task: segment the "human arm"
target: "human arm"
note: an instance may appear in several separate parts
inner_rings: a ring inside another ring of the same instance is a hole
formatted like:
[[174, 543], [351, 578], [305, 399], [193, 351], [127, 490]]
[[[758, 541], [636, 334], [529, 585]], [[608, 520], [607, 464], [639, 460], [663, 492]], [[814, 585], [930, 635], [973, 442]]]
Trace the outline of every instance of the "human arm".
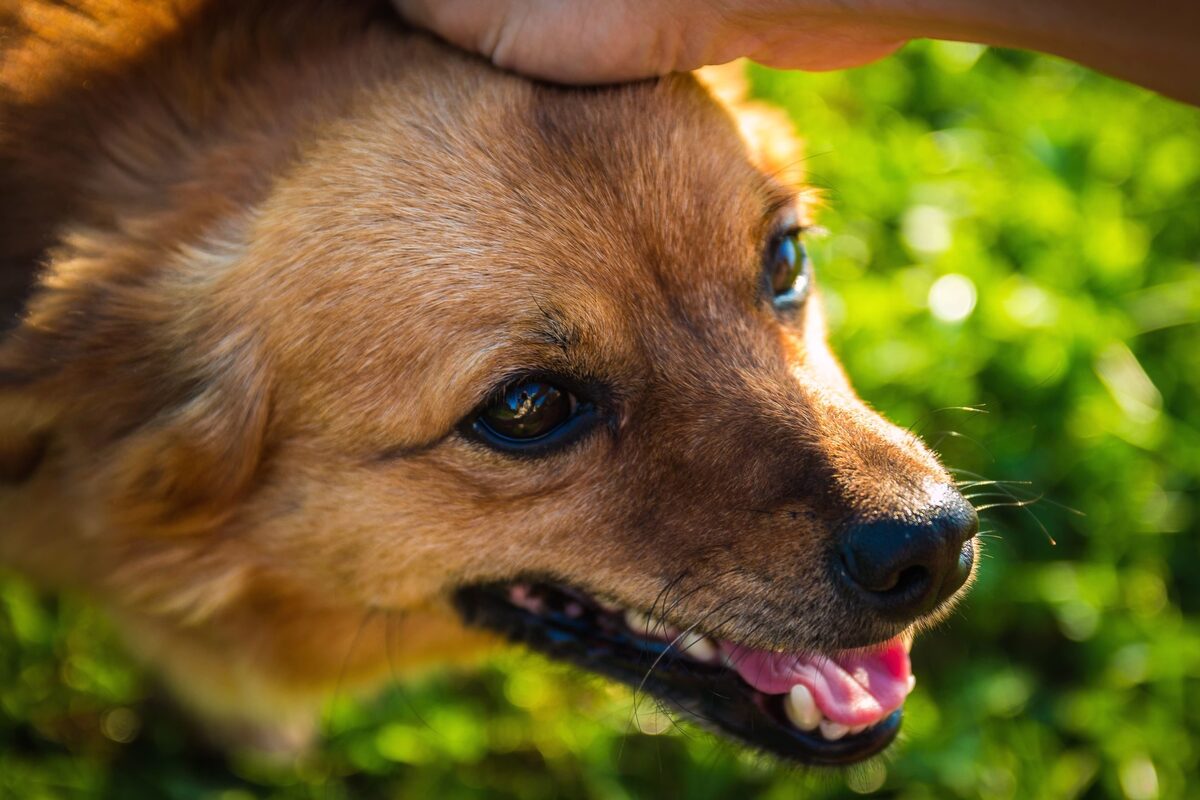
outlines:
[[406, 18], [463, 47], [480, 52], [500, 66], [535, 77], [566, 83], [600, 83], [634, 79], [724, 62], [744, 56], [773, 67], [820, 70], [857, 66], [884, 57], [915, 37], [956, 40], [1049, 52], [1191, 103], [1200, 104], [1200, 2], [1193, 0], [840, 0], [394, 0]]

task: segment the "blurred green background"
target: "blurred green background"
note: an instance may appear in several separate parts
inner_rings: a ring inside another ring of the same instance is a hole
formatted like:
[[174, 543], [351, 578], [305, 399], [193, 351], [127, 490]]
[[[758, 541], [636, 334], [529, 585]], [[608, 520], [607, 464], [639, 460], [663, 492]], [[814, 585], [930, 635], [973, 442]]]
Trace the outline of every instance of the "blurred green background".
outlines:
[[7, 798], [332, 798], [814, 798], [874, 793], [903, 798], [1172, 798], [1200, 792], [1200, 261], [1200, 113], [1058, 60], [961, 44], [919, 43], [883, 63], [848, 72], [818, 75], [752, 70], [755, 93], [787, 108], [806, 139], [811, 180], [827, 191], [826, 236], [811, 245], [840, 353], [862, 394], [894, 419], [921, 431], [962, 476], [1020, 482], [974, 489], [979, 506], [1010, 502], [1003, 489], [1036, 503], [983, 511], [986, 546], [978, 585], [949, 622], [918, 640], [913, 656], [919, 683], [908, 707], [902, 742], [884, 759], [850, 772], [802, 773], [744, 753], [697, 731], [665, 724], [648, 702], [632, 714], [630, 692], [527, 655], [510, 655], [481, 672], [439, 675], [395, 687], [370, 704], [339, 698], [324, 721], [325, 745], [293, 770], [222, 759], [190, 746], [179, 723], [150, 700], [152, 685], [123, 655], [101, 618], [76, 599], [42, 597], [16, 578], [0, 582], [0, 796]]

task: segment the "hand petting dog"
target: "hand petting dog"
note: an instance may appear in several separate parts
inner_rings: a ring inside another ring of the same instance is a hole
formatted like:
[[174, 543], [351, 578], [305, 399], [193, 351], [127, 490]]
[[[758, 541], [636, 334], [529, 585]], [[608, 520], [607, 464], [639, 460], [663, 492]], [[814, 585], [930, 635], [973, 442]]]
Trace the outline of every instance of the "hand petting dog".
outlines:
[[820, 71], [864, 65], [892, 53], [914, 38], [930, 38], [963, 41], [1048, 52], [1193, 104], [1200, 103], [1200, 4], [1186, 0], [1163, 0], [1151, 4], [1117, 0], [1048, 0], [1044, 2], [1000, 3], [983, 0], [669, 0], [594, 2], [581, 0], [393, 0], [407, 19], [458, 45], [488, 56], [496, 65], [534, 77], [570, 84], [604, 83], [664, 75], [747, 57], [769, 66]]

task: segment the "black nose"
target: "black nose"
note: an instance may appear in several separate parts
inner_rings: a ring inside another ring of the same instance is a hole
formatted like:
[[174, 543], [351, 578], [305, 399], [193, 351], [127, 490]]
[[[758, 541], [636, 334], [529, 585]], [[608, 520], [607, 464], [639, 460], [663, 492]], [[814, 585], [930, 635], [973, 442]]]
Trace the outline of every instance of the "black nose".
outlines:
[[849, 589], [878, 613], [891, 619], [908, 620], [930, 611], [953, 595], [969, 577], [974, 559], [973, 538], [978, 528], [978, 517], [971, 505], [952, 489], [943, 501], [911, 517], [875, 520], [853, 524], [842, 534], [838, 550], [841, 577]]

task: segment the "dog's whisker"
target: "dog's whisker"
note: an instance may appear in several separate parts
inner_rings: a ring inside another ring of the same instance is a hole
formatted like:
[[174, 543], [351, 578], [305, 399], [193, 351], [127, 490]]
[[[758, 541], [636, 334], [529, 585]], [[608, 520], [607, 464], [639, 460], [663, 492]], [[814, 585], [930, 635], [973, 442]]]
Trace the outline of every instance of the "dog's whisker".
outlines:
[[436, 735], [441, 735], [427, 720], [420, 712], [402, 687], [395, 661], [395, 651], [399, 644], [396, 634], [396, 625], [403, 620], [403, 614], [387, 610], [385, 619], [384, 648], [394, 689], [409, 710], [421, 725]]
[[920, 436], [923, 426], [930, 421], [938, 414], [950, 411], [955, 411], [986, 414], [991, 413], [984, 408], [985, 404], [981, 404], [977, 406], [949, 406], [943, 407], [929, 411], [924, 414], [912, 425], [906, 428], [915, 435]]
[[[667, 606], [667, 599], [672, 591], [680, 585], [690, 574], [690, 570], [685, 569], [666, 585], [656, 598], [649, 611], [650, 619], [653, 620], [656, 628], [655, 633], [664, 636], [668, 633], [666, 618], [670, 612]], [[697, 585], [680, 599], [685, 598], [699, 589], [703, 585]], [[661, 613], [656, 614], [655, 610], [661, 601], [663, 609]]]
[[1035, 503], [1038, 499], [1014, 499], [1007, 502], [999, 502], [991, 503], [976, 507], [977, 513], [982, 513], [989, 510], [999, 508], [1025, 508]]
[[[636, 688], [634, 692], [634, 712], [638, 708], [639, 695], [642, 695], [649, 680], [654, 670], [662, 661], [665, 656], [670, 652], [670, 647], [660, 652], [648, 669]], [[676, 637], [671, 643], [672, 648], [687, 634], [692, 632], [706, 621], [714, 614], [722, 610], [732, 602], [732, 598], [713, 609], [707, 614]], [[728, 617], [719, 624], [724, 625], [732, 617]]]
[[[1057, 542], [1040, 518], [1029, 509], [1030, 502], [1018, 496], [1017, 491], [1030, 491], [1024, 488], [1033, 482], [1021, 482], [1017, 488], [1009, 488], [1009, 481], [995, 481], [992, 485], [1014, 501], [1014, 506], [1022, 508], [1038, 527], [1051, 545], [1056, 546]], [[1083, 512], [1044, 498], [1043, 494], [1034, 495], [1033, 502], [1046, 502], [1078, 515], [1083, 515]], [[982, 475], [969, 470], [950, 468], [950, 473], [957, 475], [963, 475], [974, 480], [985, 481], [989, 480]], [[976, 508], [978, 514], [991, 508], [1004, 507], [999, 504], [992, 504], [987, 506]]]
[[1008, 486], [1031, 486], [1033, 482], [1029, 481], [1003, 480], [969, 480], [965, 481], [954, 481], [955, 485], [961, 489], [967, 489], [975, 487], [999, 485]]
[[[631, 716], [627, 724], [627, 730], [636, 725], [637, 721], [637, 713], [641, 702], [643, 689], [651, 674], [662, 658], [661, 654], [651, 664], [641, 682], [635, 689], [632, 696]], [[689, 570], [683, 569], [670, 580], [666, 582], [656, 597], [650, 608], [650, 619], [656, 619], [654, 612], [661, 602], [665, 609], [667, 596], [687, 577]], [[618, 751], [618, 764], [623, 754], [624, 738]], [[665, 630], [665, 613], [659, 620], [658, 624]]]
[[[672, 616], [684, 601], [702, 589], [707, 588], [717, 581], [739, 572], [739, 568], [734, 567], [715, 574], [708, 578], [707, 582], [698, 584], [687, 592], [681, 595], [668, 607], [664, 607], [663, 617]], [[689, 632], [695, 627], [694, 625], [685, 632]]]
[[995, 461], [995, 455], [981, 442], [973, 437], [958, 431], [950, 430], [944, 430], [936, 432], [940, 437], [932, 444], [935, 449], [947, 438], [960, 439], [968, 442], [974, 445], [991, 460]]
[[1044, 495], [1032, 495], [1023, 498], [1015, 495], [1011, 492], [1005, 491], [1001, 486], [1001, 490], [995, 491], [984, 491], [964, 493], [963, 497], [969, 501], [980, 499], [1002, 497], [1017, 500], [1027, 501], [1031, 504], [1041, 501], [1045, 501]]
[[[379, 612], [379, 608], [375, 606], [369, 606], [363, 614], [354, 634], [351, 638], [337, 675], [329, 701], [329, 709], [335, 707], [339, 700], [347, 676], [349, 671], [350, 663], [365, 630]], [[327, 718], [324, 723], [326, 727], [322, 732], [323, 737], [328, 737], [333, 733], [331, 720]]]

